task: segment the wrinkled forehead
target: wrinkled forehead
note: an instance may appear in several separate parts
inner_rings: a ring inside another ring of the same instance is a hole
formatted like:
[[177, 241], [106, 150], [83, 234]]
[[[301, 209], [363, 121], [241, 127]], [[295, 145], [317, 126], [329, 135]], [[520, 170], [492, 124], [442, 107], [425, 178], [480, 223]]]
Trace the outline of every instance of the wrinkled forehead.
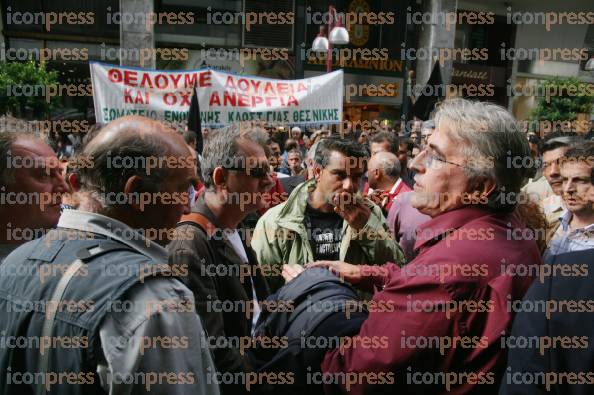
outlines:
[[428, 137], [427, 144], [435, 150], [444, 155], [456, 155], [460, 153], [462, 149], [467, 143], [458, 137], [451, 126], [447, 121], [442, 121], [431, 135]]
[[37, 138], [31, 137], [20, 137], [12, 143], [11, 150], [13, 155], [17, 155], [30, 157], [49, 158], [56, 158], [56, 154], [46, 143], [41, 140]]

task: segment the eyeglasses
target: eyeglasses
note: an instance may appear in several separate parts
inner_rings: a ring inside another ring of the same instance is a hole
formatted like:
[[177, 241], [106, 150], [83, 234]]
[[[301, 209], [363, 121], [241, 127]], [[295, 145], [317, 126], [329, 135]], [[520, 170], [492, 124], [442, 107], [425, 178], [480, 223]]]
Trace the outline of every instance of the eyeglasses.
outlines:
[[428, 146], [420, 152], [417, 156], [425, 155], [422, 161], [423, 166], [427, 168], [439, 168], [443, 165], [438, 165], [439, 161], [444, 164], [449, 164], [464, 168], [467, 166], [449, 161], [436, 155], [432, 149]]
[[222, 167], [227, 170], [238, 171], [243, 171], [247, 175], [259, 179], [263, 179], [269, 175], [270, 171], [270, 168], [268, 164], [249, 168], [239, 167]]

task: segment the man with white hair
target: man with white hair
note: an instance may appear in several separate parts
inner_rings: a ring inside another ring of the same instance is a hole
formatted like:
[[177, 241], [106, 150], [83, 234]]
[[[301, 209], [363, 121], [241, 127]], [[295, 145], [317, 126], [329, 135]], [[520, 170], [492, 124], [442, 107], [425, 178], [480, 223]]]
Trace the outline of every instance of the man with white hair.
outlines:
[[371, 157], [368, 163], [367, 178], [368, 176], [369, 192], [368, 192], [373, 202], [380, 206], [385, 215], [389, 211], [395, 197], [402, 193], [407, 192], [412, 190], [401, 180], [400, 175], [401, 171], [400, 162], [397, 156], [390, 152], [384, 151], [380, 151]]
[[[514, 240], [509, 230], [528, 231], [516, 209], [517, 195], [528, 174], [527, 169], [507, 166], [507, 158], [527, 158], [531, 154], [525, 136], [519, 131], [515, 120], [506, 109], [493, 104], [456, 99], [444, 102], [435, 115], [436, 129], [429, 139], [427, 147], [412, 161], [411, 166], [416, 172], [412, 205], [432, 219], [419, 226], [415, 248], [420, 252], [414, 260], [402, 268], [389, 263], [381, 267], [354, 265], [333, 261], [319, 262], [309, 266], [327, 267], [361, 289], [376, 290], [370, 305], [388, 307], [370, 312], [358, 335], [341, 342], [345, 345], [327, 352], [321, 367], [325, 377], [335, 377], [352, 372], [358, 379], [347, 384], [340, 382], [325, 392], [354, 394], [407, 393], [457, 394], [482, 393], [495, 394], [505, 366], [505, 349], [501, 347], [501, 338], [509, 333], [513, 317], [509, 304], [521, 299], [532, 282], [532, 276], [515, 276], [520, 265], [525, 273], [534, 273], [541, 261], [537, 243], [531, 239]], [[381, 346], [373, 347], [368, 340], [385, 339]], [[368, 376], [364, 372], [374, 372], [374, 377]]]

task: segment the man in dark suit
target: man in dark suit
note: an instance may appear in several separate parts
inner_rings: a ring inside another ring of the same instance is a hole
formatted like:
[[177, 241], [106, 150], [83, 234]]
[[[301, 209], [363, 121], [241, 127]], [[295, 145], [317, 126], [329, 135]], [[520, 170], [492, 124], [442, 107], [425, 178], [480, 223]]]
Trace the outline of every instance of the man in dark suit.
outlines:
[[[249, 246], [249, 231], [240, 225], [247, 215], [265, 207], [268, 201], [267, 195], [273, 184], [269, 165], [263, 148], [266, 142], [266, 135], [259, 130], [243, 131], [234, 125], [218, 130], [206, 143], [201, 167], [205, 188], [189, 215], [183, 216], [177, 228], [177, 237], [168, 247], [171, 264], [187, 267], [187, 275], [182, 278], [195, 295], [197, 311], [204, 323], [210, 348], [214, 351], [217, 378], [223, 394], [246, 393], [246, 375], [252, 369], [239, 345], [250, 344], [252, 331], [262, 307], [261, 303], [269, 294], [268, 287], [253, 252]], [[227, 379], [221, 380], [221, 375], [228, 377], [229, 373], [236, 377], [230, 385]]]
[[562, 394], [567, 395], [591, 394], [594, 381], [593, 365], [594, 357], [594, 349], [592, 339], [594, 332], [594, 275], [594, 248], [555, 256], [553, 262], [541, 267], [540, 274], [527, 293], [521, 303], [513, 303], [509, 306], [517, 313], [511, 336], [502, 339], [501, 346], [508, 349], [508, 366], [504, 375], [500, 390], [500, 395]]

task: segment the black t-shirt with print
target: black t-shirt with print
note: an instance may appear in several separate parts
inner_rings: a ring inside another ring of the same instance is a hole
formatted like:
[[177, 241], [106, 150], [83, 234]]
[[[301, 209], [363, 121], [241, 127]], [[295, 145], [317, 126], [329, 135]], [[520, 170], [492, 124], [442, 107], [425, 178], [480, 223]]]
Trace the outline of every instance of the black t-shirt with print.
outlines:
[[309, 236], [309, 240], [313, 252], [314, 260], [339, 260], [340, 245], [342, 237], [343, 218], [334, 212], [326, 213], [312, 208], [308, 203], [305, 212], [305, 223]]

